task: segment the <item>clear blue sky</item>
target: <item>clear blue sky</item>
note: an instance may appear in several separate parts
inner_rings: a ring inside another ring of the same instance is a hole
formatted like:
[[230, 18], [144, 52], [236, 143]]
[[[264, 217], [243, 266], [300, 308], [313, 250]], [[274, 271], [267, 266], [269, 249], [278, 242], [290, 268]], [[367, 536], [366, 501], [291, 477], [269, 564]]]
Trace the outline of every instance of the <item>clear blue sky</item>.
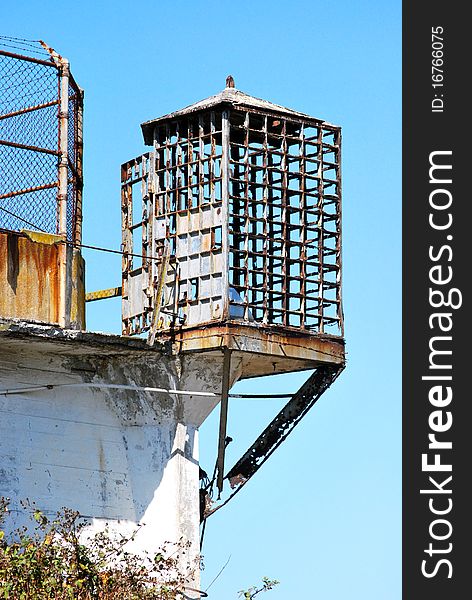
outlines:
[[[69, 59], [76, 79], [85, 90], [85, 148], [84, 243], [120, 248], [119, 164], [144, 150], [139, 124], [222, 90], [227, 74], [232, 73], [239, 89], [343, 126], [344, 244], [344, 296], [348, 365], [341, 377], [238, 496], [208, 521], [204, 551], [206, 567], [202, 577], [204, 590], [231, 554], [230, 563], [210, 589], [212, 599], [233, 600], [237, 591], [256, 582], [264, 575], [281, 580], [280, 586], [261, 599], [392, 600], [400, 599], [401, 483], [401, 356], [400, 205], [401, 175], [401, 1], [360, 0], [224, 1], [196, 0], [166, 1], [84, 0], [75, 3], [23, 0], [2, 11], [2, 35], [44, 40]], [[233, 400], [228, 432], [235, 440], [229, 449], [229, 464], [236, 460], [281, 407], [276, 400]], [[86, 251], [88, 290], [112, 287], [120, 283], [120, 259]], [[88, 306], [88, 329], [120, 332], [120, 302], [113, 300]], [[238, 384], [236, 390], [248, 392], [295, 390], [307, 374]], [[201, 430], [201, 455], [204, 468], [212, 470], [217, 436], [215, 413]]]

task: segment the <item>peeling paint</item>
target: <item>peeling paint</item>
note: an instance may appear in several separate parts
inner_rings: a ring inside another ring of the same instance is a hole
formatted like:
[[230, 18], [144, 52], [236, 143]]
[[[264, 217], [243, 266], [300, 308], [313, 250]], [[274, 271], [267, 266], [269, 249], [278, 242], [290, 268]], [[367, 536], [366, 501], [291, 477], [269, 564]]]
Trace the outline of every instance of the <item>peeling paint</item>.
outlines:
[[[8, 232], [0, 231], [0, 284], [2, 291], [0, 295], [0, 315], [4, 318], [21, 319], [53, 324], [64, 324], [73, 329], [85, 329], [84, 276], [84, 262], [79, 251], [70, 247], [64, 248], [53, 235], [27, 232]], [[61, 268], [61, 256], [64, 251], [69, 266], [65, 273]], [[67, 295], [67, 301], [61, 302], [61, 294]], [[65, 305], [66, 314], [61, 312]]]

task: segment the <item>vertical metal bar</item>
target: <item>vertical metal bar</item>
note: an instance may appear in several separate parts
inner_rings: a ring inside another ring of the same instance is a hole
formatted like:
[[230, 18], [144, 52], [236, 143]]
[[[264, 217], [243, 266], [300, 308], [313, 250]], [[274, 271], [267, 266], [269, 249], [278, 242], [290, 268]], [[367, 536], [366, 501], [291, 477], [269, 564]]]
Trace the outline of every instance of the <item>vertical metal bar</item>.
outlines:
[[241, 176], [239, 158], [239, 149], [236, 143], [231, 144], [231, 159], [233, 162], [233, 168], [234, 174], [231, 189], [232, 193], [230, 197], [230, 207], [234, 216], [232, 217], [232, 228], [233, 232], [232, 245], [228, 250], [233, 253], [232, 259], [233, 267], [232, 274], [232, 284], [238, 288], [241, 286], [240, 253], [243, 237], [241, 235], [241, 185], [239, 181]]
[[230, 161], [229, 157], [230, 147], [230, 111], [225, 109], [222, 113], [222, 147], [221, 170], [222, 212], [222, 282], [223, 304], [223, 319], [229, 318], [229, 275], [228, 271], [229, 263], [229, 258], [228, 254], [229, 246], [229, 226], [229, 195], [230, 173]]
[[267, 270], [268, 268], [268, 273], [267, 286], [269, 291], [267, 292], [268, 300], [268, 308], [267, 323], [273, 323], [274, 319], [274, 313], [273, 311], [275, 299], [274, 288], [274, 277], [275, 263], [274, 259], [275, 247], [274, 206], [273, 208], [274, 200], [273, 180], [274, 168], [273, 152], [269, 150], [268, 157], [268, 182], [269, 182], [267, 203], [268, 202], [267, 216], [268, 222], [268, 252], [269, 256]]
[[175, 153], [175, 185], [176, 203], [177, 211], [181, 210], [188, 209], [188, 205], [184, 206], [182, 204], [183, 173], [182, 166], [182, 151], [181, 146], [180, 123], [178, 120], [175, 127], [176, 138]]
[[[59, 86], [60, 101], [59, 106], [59, 129], [58, 150], [59, 152], [57, 209], [58, 213], [58, 234], [67, 239], [67, 198], [68, 176], [68, 114], [69, 92], [69, 62], [65, 59], [60, 59], [59, 72], [60, 77]], [[67, 289], [68, 285], [67, 278], [67, 244], [61, 244], [59, 250], [59, 270], [60, 274], [59, 297], [59, 315], [58, 322], [61, 327], [68, 327], [71, 318], [67, 316]]]
[[263, 292], [262, 318], [262, 323], [268, 323], [268, 301], [269, 303], [268, 286], [268, 226], [267, 205], [270, 192], [271, 180], [270, 172], [268, 166], [268, 119], [265, 115], [263, 129], [264, 134], [263, 145], [263, 179], [264, 183], [263, 192], [263, 263], [262, 267], [263, 275], [262, 294]]
[[324, 261], [324, 186], [323, 178], [324, 176], [323, 167], [323, 128], [321, 124], [318, 127], [318, 135], [317, 139], [318, 147], [318, 184], [317, 188], [318, 194], [318, 255], [318, 297], [319, 333], [324, 333], [324, 275], [323, 271]]
[[159, 321], [164, 288], [169, 262], [169, 245], [166, 241], [159, 265], [158, 281], [153, 304], [153, 310], [150, 322], [150, 326], [147, 341], [147, 345], [152, 347], [154, 344], [157, 331], [160, 326]]
[[193, 149], [193, 129], [192, 122], [189, 118], [187, 130], [187, 174], [188, 206], [190, 210], [193, 206], [193, 162], [194, 158]]
[[228, 416], [228, 400], [230, 375], [231, 355], [231, 350], [226, 347], [223, 350], [224, 355], [223, 360], [223, 369], [222, 386], [220, 410], [219, 437], [218, 445], [217, 468], [217, 476], [218, 500], [223, 489], [224, 471], [224, 464], [226, 444], [227, 414]]
[[205, 183], [204, 168], [204, 125], [203, 116], [200, 114], [198, 118], [199, 153], [198, 170], [198, 186], [199, 202], [199, 206], [202, 206], [204, 202], [204, 187]]
[[289, 223], [290, 215], [287, 206], [289, 182], [289, 177], [288, 172], [289, 168], [288, 161], [288, 146], [286, 137], [287, 131], [287, 122], [284, 118], [282, 133], [282, 154], [281, 165], [282, 187], [282, 325], [289, 326], [290, 322], [289, 316], [287, 312], [289, 308], [289, 297], [290, 291], [289, 280], [290, 268], [288, 259], [289, 249], [288, 239], [290, 235]]
[[246, 113], [245, 120], [244, 164], [244, 182], [245, 186], [244, 205], [244, 255], [243, 259], [244, 269], [244, 292], [243, 297], [245, 301], [245, 317], [248, 318], [246, 313], [249, 294], [249, 241], [250, 226], [249, 213], [249, 188], [250, 170], [249, 147], [249, 113]]
[[[147, 226], [148, 212], [147, 208], [149, 196], [148, 197], [147, 174], [147, 164], [148, 160], [147, 155], [142, 155], [140, 159], [138, 159], [140, 163], [141, 191], [141, 195], [140, 199], [141, 205], [141, 248], [140, 253], [143, 257], [141, 261], [141, 271], [143, 280], [144, 280], [144, 274], [147, 269], [148, 261], [146, 257], [148, 256], [147, 233]], [[143, 289], [147, 288], [143, 281]]]
[[342, 188], [341, 183], [342, 179], [341, 174], [341, 148], [342, 134], [340, 129], [337, 129], [335, 136], [335, 146], [337, 146], [336, 159], [336, 172], [338, 201], [336, 207], [336, 230], [338, 234], [336, 242], [336, 259], [337, 271], [336, 275], [337, 281], [336, 293], [337, 305], [337, 312], [339, 328], [339, 334], [344, 337], [344, 321], [342, 301]]
[[166, 212], [169, 213], [175, 210], [174, 206], [171, 203], [171, 186], [171, 160], [170, 137], [170, 128], [168, 123], [165, 128], [166, 133], [165, 134], [165, 184]]
[[[122, 182], [121, 197], [122, 225], [122, 248], [123, 252], [122, 261], [122, 303], [129, 301], [129, 277], [132, 266], [132, 257], [128, 254], [133, 252], [132, 243], [132, 234], [130, 228], [132, 224], [132, 187], [128, 182], [131, 170], [131, 163], [129, 162], [122, 165], [121, 170], [121, 184]], [[123, 320], [123, 335], [132, 335], [131, 324], [131, 319]]]
[[[153, 151], [149, 153], [150, 159], [150, 168], [148, 182], [148, 192], [150, 199], [149, 203], [148, 226], [148, 250], [149, 256], [153, 258], [157, 256], [157, 225], [156, 221], [158, 213], [158, 192], [159, 188], [158, 177], [156, 172], [158, 151], [157, 153], [154, 145]], [[148, 280], [149, 290], [152, 290], [157, 279], [158, 272], [156, 260], [150, 260], [149, 269], [148, 271], [149, 275]]]
[[68, 172], [68, 120], [69, 84], [69, 62], [65, 59], [61, 59], [59, 70], [60, 76], [60, 91], [59, 124], [59, 145], [58, 149], [59, 153], [58, 180], [59, 184], [58, 189], [58, 235], [67, 236], [67, 194]]
[[84, 93], [82, 89], [78, 89], [76, 96], [76, 105], [77, 107], [76, 114], [76, 168], [78, 179], [76, 182], [76, 211], [74, 236], [73, 240], [76, 244], [80, 244], [82, 240], [82, 217], [83, 213], [82, 209], [83, 193], [83, 103]]
[[306, 324], [306, 283], [307, 271], [306, 267], [307, 253], [306, 244], [307, 240], [306, 223], [307, 225], [306, 212], [307, 208], [306, 201], [306, 169], [304, 125], [302, 124], [300, 130], [299, 154], [300, 186], [300, 234], [301, 232], [300, 240], [301, 244], [299, 252], [300, 268], [300, 327], [305, 330]]
[[[215, 202], [215, 190], [216, 186], [215, 179], [215, 157], [217, 153], [216, 148], [216, 139], [215, 134], [216, 130], [215, 121], [215, 113], [212, 111], [210, 114], [210, 144], [209, 171], [210, 199], [211, 206], [214, 206]], [[228, 194], [228, 205], [229, 203], [229, 192]], [[229, 140], [228, 142], [228, 150], [229, 148]], [[229, 185], [229, 178], [228, 180], [228, 187]]]
[[[248, 280], [247, 294], [245, 306], [245, 319], [249, 321], [249, 309], [248, 304], [255, 304], [257, 297], [257, 293], [255, 289], [257, 281], [257, 194], [257, 149], [250, 161], [250, 186], [251, 192], [250, 211], [248, 210], [247, 220], [248, 224], [248, 233], [251, 232], [251, 237], [248, 241]], [[254, 307], [252, 311], [254, 318], [258, 314]], [[249, 270], [252, 272], [249, 276]]]

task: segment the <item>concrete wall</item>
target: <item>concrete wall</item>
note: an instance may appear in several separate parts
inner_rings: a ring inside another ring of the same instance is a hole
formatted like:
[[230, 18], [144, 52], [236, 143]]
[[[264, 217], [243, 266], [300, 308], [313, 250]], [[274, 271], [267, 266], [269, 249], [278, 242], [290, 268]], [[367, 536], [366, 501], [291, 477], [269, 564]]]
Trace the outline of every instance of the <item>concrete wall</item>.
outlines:
[[[75, 509], [90, 520], [90, 531], [101, 529], [107, 521], [116, 529], [128, 532], [135, 530], [137, 523], [144, 523], [131, 546], [134, 551], [154, 553], [163, 542], [184, 539], [192, 543], [192, 556], [197, 558], [199, 550], [199, 504], [198, 427], [220, 399], [131, 391], [87, 386], [91, 384], [122, 384], [181, 389], [220, 393], [223, 357], [188, 356], [181, 359], [138, 345], [142, 340], [110, 344], [110, 336], [93, 336], [94, 342], [86, 341], [86, 334], [69, 335], [61, 330], [36, 326], [33, 333], [12, 336], [7, 328], [0, 337], [0, 494], [11, 498], [13, 511], [19, 510], [19, 500], [28, 498], [35, 501], [40, 509], [51, 515], [64, 506]], [[2, 390], [65, 383], [74, 385], [38, 391], [1, 395]]]

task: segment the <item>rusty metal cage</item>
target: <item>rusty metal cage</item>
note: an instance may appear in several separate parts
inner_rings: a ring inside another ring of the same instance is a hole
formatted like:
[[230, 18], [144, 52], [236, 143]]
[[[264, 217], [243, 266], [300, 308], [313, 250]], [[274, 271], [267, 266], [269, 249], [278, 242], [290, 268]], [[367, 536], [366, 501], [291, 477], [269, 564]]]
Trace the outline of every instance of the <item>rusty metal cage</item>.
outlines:
[[[70, 73], [68, 61], [55, 52], [44, 43], [29, 43], [19, 42], [14, 38], [8, 38], [8, 45], [0, 38], [0, 228], [12, 231], [31, 229], [64, 236], [71, 242], [80, 243], [82, 214], [82, 128], [83, 94]], [[8, 52], [2, 46], [24, 49], [36, 56]]]
[[[344, 335], [341, 297], [341, 129], [323, 121], [247, 95], [228, 86], [222, 93], [176, 113], [142, 124], [145, 141], [154, 147], [152, 151], [122, 165], [122, 203], [124, 252], [123, 271], [123, 332], [129, 336], [155, 327], [164, 331], [178, 327], [192, 327], [219, 321], [237, 320], [249, 324], [293, 328], [306, 333]], [[141, 259], [129, 255], [143, 255]]]

